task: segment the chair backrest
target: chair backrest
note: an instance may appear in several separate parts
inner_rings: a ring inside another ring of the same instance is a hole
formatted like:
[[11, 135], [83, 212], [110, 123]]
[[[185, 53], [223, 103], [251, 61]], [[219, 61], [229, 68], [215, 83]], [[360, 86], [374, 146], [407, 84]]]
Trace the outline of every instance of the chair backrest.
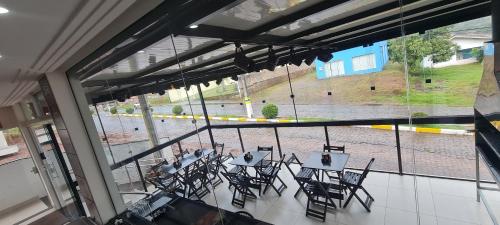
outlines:
[[215, 142], [214, 145], [214, 150], [216, 151], [213, 151], [217, 154], [223, 155], [224, 151], [224, 143], [219, 143]]
[[345, 153], [345, 145], [341, 146], [332, 146], [324, 144], [324, 148], [323, 151], [326, 152], [338, 152]]
[[361, 184], [366, 177], [370, 170], [373, 163], [375, 159], [376, 158], [372, 158], [367, 165], [363, 171], [361, 178], [358, 183], [359, 184]]
[[271, 175], [272, 173], [274, 176], [278, 176], [276, 175], [278, 174], [274, 175], [275, 173], [275, 172], [280, 170], [285, 158], [286, 154], [283, 154], [283, 155], [280, 160], [279, 163], [274, 164], [272, 171]]
[[257, 149], [257, 151], [269, 151], [271, 156], [271, 161], [273, 161], [273, 146], [258, 146]]
[[294, 179], [296, 179], [296, 175], [293, 171], [290, 166], [294, 161], [298, 161], [296, 156], [293, 152], [292, 155], [289, 159], [288, 158], [285, 162], [285, 165], [289, 171], [292, 175]]

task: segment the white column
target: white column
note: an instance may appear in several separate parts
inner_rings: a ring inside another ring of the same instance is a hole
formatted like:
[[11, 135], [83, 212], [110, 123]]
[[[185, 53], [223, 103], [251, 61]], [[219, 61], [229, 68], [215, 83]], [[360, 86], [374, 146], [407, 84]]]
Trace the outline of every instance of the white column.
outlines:
[[[65, 125], [65, 130], [58, 129], [61, 139], [68, 138], [64, 135], [68, 135], [73, 147], [89, 190], [92, 196], [84, 196], [87, 205], [91, 204], [97, 212], [89, 209], [92, 213], [99, 217], [101, 223], [105, 223], [119, 213], [124, 211], [125, 207], [114, 179], [95, 126], [91, 114], [87, 100], [83, 89], [79, 80], [67, 77], [65, 73], [61, 72], [55, 72], [47, 74], [48, 80], [62, 118]], [[56, 127], [59, 122], [56, 120]]]
[[244, 95], [244, 102], [246, 109], [247, 116], [248, 118], [252, 118], [253, 117], [253, 113], [252, 104], [250, 99], [248, 96], [246, 80], [245, 76], [247, 75], [245, 73], [244, 75], [240, 75], [240, 79], [241, 78], [243, 82], [242, 83]]

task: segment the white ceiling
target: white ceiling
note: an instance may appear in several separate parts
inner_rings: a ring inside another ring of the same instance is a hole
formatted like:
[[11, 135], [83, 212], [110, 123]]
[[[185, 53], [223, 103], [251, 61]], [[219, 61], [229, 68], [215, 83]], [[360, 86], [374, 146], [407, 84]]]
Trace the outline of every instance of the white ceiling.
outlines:
[[[12, 105], [20, 101], [27, 95], [37, 90], [37, 81], [43, 73], [57, 70], [64, 71], [68, 65], [68, 61], [76, 62], [115, 34], [157, 5], [161, 0], [149, 1], [127, 0], [0, 0], [0, 7], [6, 8], [11, 11], [6, 14], [0, 14], [0, 70], [0, 107]], [[123, 17], [130, 14], [131, 20]], [[128, 23], [117, 22], [118, 18]], [[107, 38], [98, 38], [102, 34]]]

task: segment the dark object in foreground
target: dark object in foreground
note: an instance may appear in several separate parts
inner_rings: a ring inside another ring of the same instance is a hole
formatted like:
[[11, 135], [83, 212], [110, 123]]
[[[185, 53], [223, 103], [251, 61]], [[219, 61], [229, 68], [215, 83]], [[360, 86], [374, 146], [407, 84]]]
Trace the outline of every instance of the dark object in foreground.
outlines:
[[[253, 218], [251, 214], [245, 215], [238, 213], [232, 212], [209, 205], [199, 201], [194, 201], [186, 198], [175, 196], [168, 196], [162, 193], [158, 193], [151, 198], [151, 212], [146, 215], [138, 215], [128, 210], [112, 219], [106, 225], [122, 224], [123, 225], [178, 225], [193, 224], [216, 225], [222, 224], [241, 225], [269, 225], [271, 224]], [[154, 218], [149, 220], [144, 217], [150, 217], [154, 214]], [[166, 198], [171, 200], [167, 203], [163, 202]]]

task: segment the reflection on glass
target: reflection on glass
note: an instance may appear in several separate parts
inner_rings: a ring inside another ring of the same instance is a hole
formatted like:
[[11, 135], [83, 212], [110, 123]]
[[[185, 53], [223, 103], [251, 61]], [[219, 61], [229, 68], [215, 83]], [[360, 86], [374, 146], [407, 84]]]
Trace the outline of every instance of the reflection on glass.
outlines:
[[249, 1], [244, 1], [240, 4], [212, 17], [203, 23], [205, 24], [243, 30], [248, 30], [257, 27], [257, 26], [273, 20], [280, 16], [285, 16], [318, 2], [320, 0], [311, 0], [307, 1], [303, 0], [247, 0]]

